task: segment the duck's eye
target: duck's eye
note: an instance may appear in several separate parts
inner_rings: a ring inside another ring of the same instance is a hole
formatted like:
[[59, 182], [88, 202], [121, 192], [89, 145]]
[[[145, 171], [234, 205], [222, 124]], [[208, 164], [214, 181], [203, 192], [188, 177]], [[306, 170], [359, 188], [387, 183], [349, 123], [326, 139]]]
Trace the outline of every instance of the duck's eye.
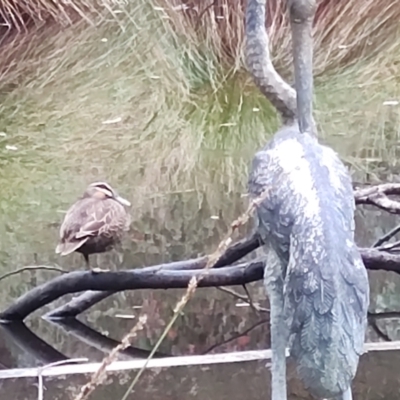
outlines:
[[112, 198], [113, 197], [113, 193], [110, 190], [102, 188], [98, 188], [97, 191], [97, 192], [102, 194], [100, 195], [105, 198], [106, 197]]
[[97, 190], [103, 192], [105, 196], [109, 197], [113, 197], [113, 193], [111, 189], [105, 185], [100, 185], [102, 184], [96, 186], [96, 188]]
[[103, 191], [97, 190], [92, 193], [92, 197], [99, 199], [105, 199], [106, 197], [105, 193]]

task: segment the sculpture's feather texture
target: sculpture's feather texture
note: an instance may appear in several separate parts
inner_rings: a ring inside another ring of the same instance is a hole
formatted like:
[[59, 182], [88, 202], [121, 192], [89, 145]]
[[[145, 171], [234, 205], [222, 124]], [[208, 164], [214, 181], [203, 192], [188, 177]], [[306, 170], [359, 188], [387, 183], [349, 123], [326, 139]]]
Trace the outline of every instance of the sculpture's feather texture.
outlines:
[[300, 377], [312, 393], [318, 397], [331, 398], [345, 391], [349, 386], [356, 373], [359, 357], [363, 350], [369, 300], [368, 276], [354, 241], [354, 210], [355, 206], [351, 181], [344, 165], [332, 150], [319, 144], [313, 137], [299, 133], [297, 126], [283, 128], [254, 158], [249, 180], [249, 192], [254, 199], [264, 193], [266, 197], [257, 208], [258, 231], [269, 250], [275, 252], [280, 266], [266, 265], [265, 280], [267, 291], [276, 290], [276, 281], [280, 280], [284, 305], [282, 310], [287, 331], [291, 355], [296, 361]]

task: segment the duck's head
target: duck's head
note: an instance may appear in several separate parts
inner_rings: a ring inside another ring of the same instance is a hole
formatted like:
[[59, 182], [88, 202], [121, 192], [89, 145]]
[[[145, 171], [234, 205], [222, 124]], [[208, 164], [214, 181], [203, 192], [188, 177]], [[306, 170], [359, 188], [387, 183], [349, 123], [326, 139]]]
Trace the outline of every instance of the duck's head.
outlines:
[[89, 185], [86, 190], [83, 197], [89, 197], [96, 198], [101, 200], [106, 199], [112, 199], [118, 202], [124, 206], [131, 206], [130, 202], [119, 195], [116, 190], [111, 187], [108, 183], [104, 182], [94, 182]]

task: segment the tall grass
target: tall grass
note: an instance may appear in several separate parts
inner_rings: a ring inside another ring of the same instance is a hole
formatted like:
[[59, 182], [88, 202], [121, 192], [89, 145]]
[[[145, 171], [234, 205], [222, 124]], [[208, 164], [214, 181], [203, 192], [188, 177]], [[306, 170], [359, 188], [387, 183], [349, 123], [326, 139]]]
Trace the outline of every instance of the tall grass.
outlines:
[[[48, 202], [59, 201], [60, 194], [99, 178], [121, 182], [132, 190], [136, 203], [144, 202], [148, 193], [205, 189], [217, 202], [222, 201], [226, 191], [243, 191], [249, 162], [254, 151], [262, 145], [278, 125], [274, 111], [254, 87], [243, 67], [242, 47], [243, 37], [243, 2], [216, 1], [207, 5], [201, 1], [181, 3], [164, 0], [109, 3], [80, 3], [80, 10], [63, 9], [60, 2], [32, 1], [32, 7], [22, 6], [13, 15], [14, 25], [24, 20], [27, 33], [16, 34], [12, 29], [3, 43], [0, 67], [1, 81], [0, 130], [7, 135], [0, 137], [1, 182], [7, 195], [32, 196], [33, 189], [39, 182]], [[321, 1], [315, 26], [315, 70], [317, 74], [316, 111], [322, 138], [334, 146], [347, 161], [358, 166], [375, 159], [392, 160], [397, 154], [392, 144], [398, 141], [399, 107], [384, 105], [384, 101], [399, 98], [399, 77], [400, 38], [397, 26], [400, 15], [400, 4], [390, 1], [377, 2], [352, 0], [335, 2]], [[284, 1], [271, 2], [270, 32], [274, 57], [282, 73], [290, 80], [290, 46], [286, 14], [282, 14]], [[2, 2], [3, 20], [5, 5], [9, 16], [17, 2]]]
[[[372, 0], [363, 1], [355, 0], [346, 1], [342, 0], [335, 1], [321, 0], [318, 4], [314, 29], [316, 50], [315, 55], [315, 74], [320, 75], [330, 71], [336, 71], [364, 58], [369, 58], [377, 54], [388, 45], [390, 38], [398, 29], [397, 22], [400, 16], [400, 5], [390, 0], [379, 2]], [[201, 0], [189, 0], [182, 2], [178, 0], [157, 0], [160, 5], [160, 10], [168, 15], [176, 32], [190, 38], [194, 43], [206, 43], [207, 47], [212, 48], [219, 59], [229, 65], [242, 67], [242, 55], [241, 50], [244, 38], [244, 12], [246, 1], [218, 0], [205, 2]], [[292, 62], [288, 15], [286, 11], [286, 0], [273, 0], [268, 2], [267, 23], [275, 61], [282, 67], [290, 70]]]

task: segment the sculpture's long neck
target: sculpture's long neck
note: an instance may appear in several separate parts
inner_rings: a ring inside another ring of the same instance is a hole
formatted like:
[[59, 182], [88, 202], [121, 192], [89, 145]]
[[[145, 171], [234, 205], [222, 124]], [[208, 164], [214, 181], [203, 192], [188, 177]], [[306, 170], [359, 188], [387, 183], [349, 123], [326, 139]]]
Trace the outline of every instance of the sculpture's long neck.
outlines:
[[313, 49], [312, 26], [316, 9], [316, 4], [315, 0], [288, 0], [290, 19], [292, 34], [293, 58], [294, 66], [295, 84], [297, 95], [297, 105], [299, 128], [301, 133], [307, 132], [312, 133], [314, 130], [314, 123], [312, 114], [313, 92]]
[[269, 40], [267, 32], [265, 28], [266, 0], [248, 0], [246, 11], [246, 21], [245, 25], [246, 33], [246, 42], [245, 51], [247, 68], [252, 76], [256, 85], [264, 96], [268, 99], [281, 115], [285, 125], [292, 125], [296, 120], [297, 113], [296, 106], [296, 97], [295, 90], [286, 82], [281, 77], [275, 69], [271, 61], [269, 49]]

